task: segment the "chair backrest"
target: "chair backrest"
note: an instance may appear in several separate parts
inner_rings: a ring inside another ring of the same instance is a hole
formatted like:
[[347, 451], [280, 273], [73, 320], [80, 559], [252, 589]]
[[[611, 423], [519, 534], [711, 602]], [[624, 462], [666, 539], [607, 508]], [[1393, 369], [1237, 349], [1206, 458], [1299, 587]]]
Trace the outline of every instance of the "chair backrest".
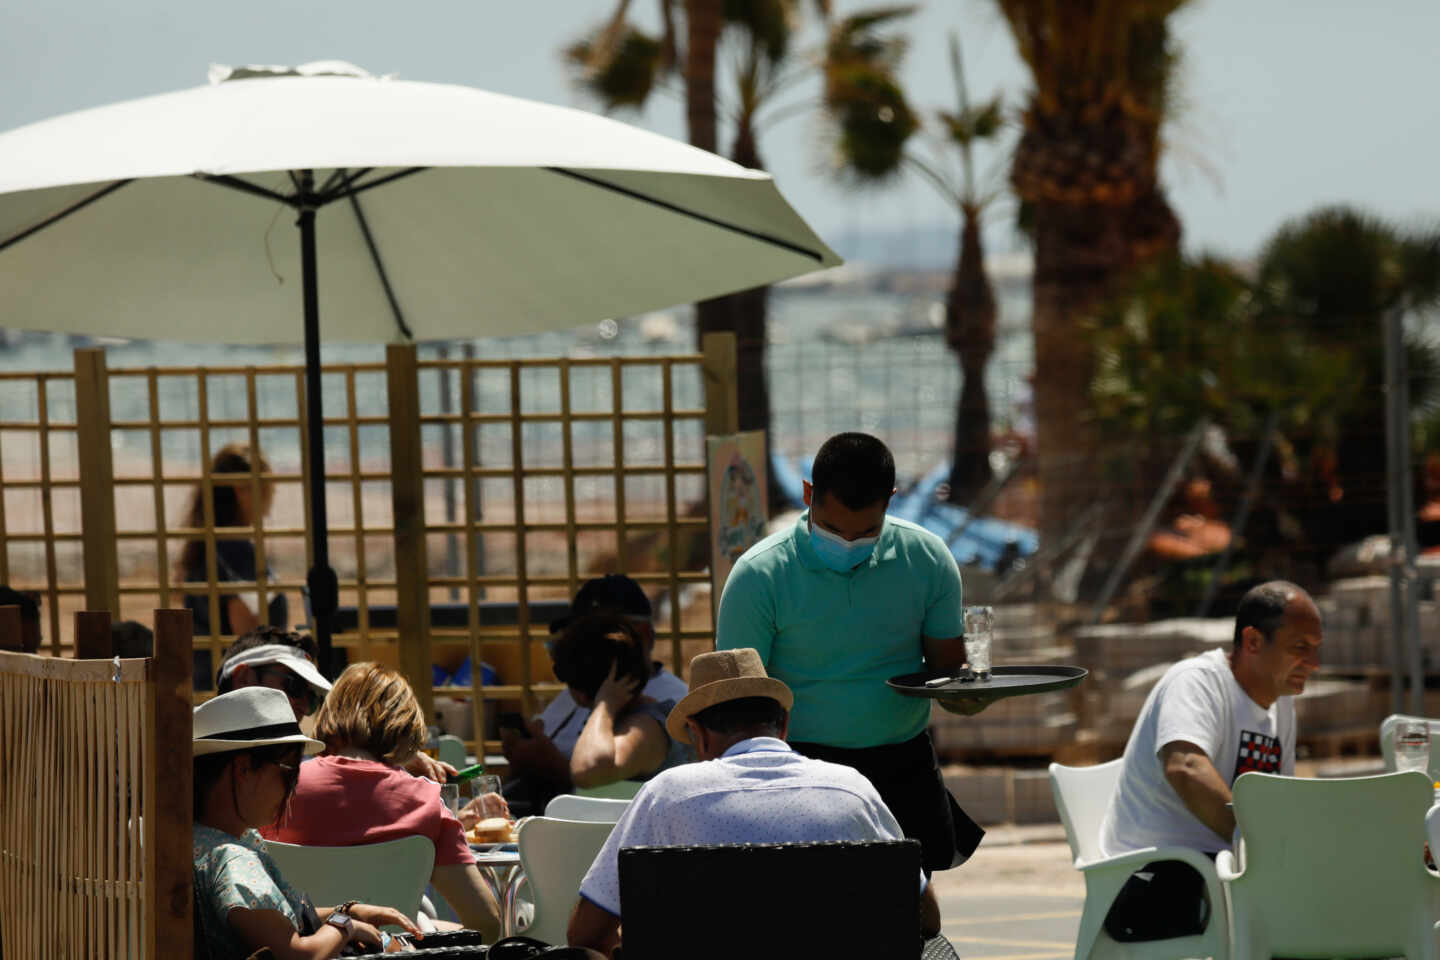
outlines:
[[[77, 613], [76, 646], [91, 658], [81, 660], [0, 651], [0, 851], [0, 943], [9, 957], [192, 958], [194, 938], [191, 755], [193, 657], [190, 613], [186, 610], [156, 610], [154, 657], [115, 660], [85, 637], [91, 626], [109, 643], [109, 616], [102, 612]], [[0, 646], [18, 646], [20, 626], [18, 607], [0, 607]]]
[[420, 901], [432, 874], [435, 848], [430, 838], [417, 835], [379, 843], [354, 846], [312, 846], [266, 841], [266, 850], [276, 862], [283, 877], [293, 886], [309, 895], [313, 903], [322, 906], [337, 904], [351, 899], [394, 908], [412, 918], [417, 917]]
[[575, 794], [583, 797], [603, 799], [619, 799], [626, 800], [633, 799], [643, 785], [641, 781], [624, 780], [596, 787], [575, 787]]
[[1075, 860], [1083, 864], [1103, 859], [1099, 844], [1101, 823], [1120, 779], [1123, 759], [1115, 760], [1088, 767], [1074, 767], [1053, 763], [1049, 767], [1053, 797]]
[[585, 797], [572, 794], [561, 794], [551, 799], [545, 810], [545, 816], [550, 818], [581, 821], [615, 823], [629, 806], [630, 800]]
[[1383, 720], [1380, 727], [1379, 737], [1384, 767], [1387, 772], [1396, 772], [1394, 744], [1394, 728], [1400, 720], [1412, 719], [1425, 721], [1429, 726], [1431, 742], [1431, 749], [1428, 765], [1429, 774], [1433, 782], [1440, 779], [1440, 749], [1436, 743], [1436, 736], [1440, 731], [1440, 719], [1424, 718], [1401, 714], [1392, 714]]
[[1417, 913], [1427, 918], [1434, 879], [1423, 865], [1424, 821], [1434, 795], [1426, 774], [1411, 771], [1367, 777], [1328, 779], [1306, 779], [1254, 773], [1242, 774], [1234, 783], [1234, 809], [1244, 844], [1242, 872], [1230, 885], [1232, 896], [1252, 916], [1263, 918], [1265, 941], [1274, 954], [1284, 956], [1399, 956], [1405, 954]]
[[755, 960], [802, 957], [916, 957], [920, 953], [919, 922], [920, 849], [917, 840], [898, 841], [680, 846], [642, 846], [621, 849], [619, 858], [624, 949], [626, 960], [662, 960], [684, 955], [688, 960], [740, 957]]
[[517, 834], [517, 842], [522, 868], [534, 901], [534, 919], [524, 934], [552, 944], [564, 944], [570, 914], [577, 900], [580, 882], [614, 827], [614, 823], [565, 820], [543, 817], [532, 817], [521, 822]]
[[466, 766], [466, 751], [465, 742], [459, 737], [445, 733], [438, 738], [437, 753], [437, 759], [453, 766], [458, 770]]

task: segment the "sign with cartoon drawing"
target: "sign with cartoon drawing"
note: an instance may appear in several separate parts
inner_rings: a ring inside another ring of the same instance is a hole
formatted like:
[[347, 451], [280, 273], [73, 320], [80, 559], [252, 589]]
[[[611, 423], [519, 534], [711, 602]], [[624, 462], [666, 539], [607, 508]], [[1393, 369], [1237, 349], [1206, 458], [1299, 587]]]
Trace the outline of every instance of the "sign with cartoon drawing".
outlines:
[[736, 560], [750, 547], [766, 535], [766, 492], [768, 479], [765, 460], [765, 435], [763, 431], [752, 431], [725, 436], [707, 437], [710, 518], [712, 535], [712, 587], [715, 603]]

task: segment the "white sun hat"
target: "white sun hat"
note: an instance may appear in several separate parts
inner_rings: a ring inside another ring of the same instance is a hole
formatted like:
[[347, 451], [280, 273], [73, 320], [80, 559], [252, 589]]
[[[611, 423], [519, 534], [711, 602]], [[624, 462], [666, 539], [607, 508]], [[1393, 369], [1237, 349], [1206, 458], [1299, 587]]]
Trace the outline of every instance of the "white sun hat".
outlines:
[[279, 744], [300, 744], [307, 755], [318, 753], [324, 749], [324, 744], [303, 734], [295, 717], [288, 698], [282, 691], [264, 686], [254, 686], [240, 689], [212, 698], [194, 709], [193, 722], [193, 755], [198, 756]]
[[307, 682], [321, 699], [333, 686], [299, 648], [285, 644], [265, 644], [241, 652], [225, 661], [221, 668], [219, 680], [223, 681], [232, 675], [239, 666], [245, 665], [253, 668], [270, 665], [284, 666]]

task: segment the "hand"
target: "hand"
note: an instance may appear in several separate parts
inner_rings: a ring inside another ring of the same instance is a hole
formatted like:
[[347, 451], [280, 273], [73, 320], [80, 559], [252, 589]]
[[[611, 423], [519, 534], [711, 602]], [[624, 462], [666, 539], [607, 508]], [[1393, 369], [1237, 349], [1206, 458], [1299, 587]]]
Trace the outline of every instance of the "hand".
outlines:
[[531, 737], [526, 737], [511, 728], [501, 728], [500, 735], [502, 752], [513, 769], [518, 773], [531, 772], [552, 754], [560, 753], [553, 742], [545, 733], [543, 721], [537, 718], [529, 723]]
[[609, 673], [596, 694], [596, 705], [603, 703], [610, 707], [612, 713], [618, 714], [622, 708], [630, 702], [640, 687], [640, 679], [635, 677], [617, 678], [618, 664], [613, 661]]
[[480, 819], [495, 817], [503, 817], [511, 819], [507, 801], [500, 794], [490, 793], [474, 798], [460, 810], [457, 816], [468, 833]]
[[983, 711], [999, 699], [999, 697], [976, 698], [972, 697], [958, 700], [937, 700], [942, 709], [955, 714], [967, 716], [973, 716]]
[[417, 777], [426, 777], [439, 783], [444, 783], [458, 772], [454, 767], [449, 764], [435, 759], [424, 753], [417, 753], [403, 766], [406, 771]]
[[[387, 925], [401, 926], [408, 934], [424, 937], [422, 931], [409, 917], [394, 908], [372, 904], [356, 903], [351, 907], [349, 914], [355, 921], [359, 921], [373, 929]], [[379, 940], [378, 935], [374, 941], [378, 946]]]

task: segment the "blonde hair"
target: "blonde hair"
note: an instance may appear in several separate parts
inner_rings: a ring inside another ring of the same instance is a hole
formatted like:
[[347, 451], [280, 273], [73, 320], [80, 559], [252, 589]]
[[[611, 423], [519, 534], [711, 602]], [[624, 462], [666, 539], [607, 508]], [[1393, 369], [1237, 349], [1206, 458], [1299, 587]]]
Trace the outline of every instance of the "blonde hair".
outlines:
[[325, 698], [315, 718], [315, 736], [333, 747], [335, 740], [366, 751], [382, 762], [399, 765], [407, 761], [423, 747], [427, 732], [423, 712], [409, 684], [398, 671], [373, 661], [351, 664], [339, 676]]

